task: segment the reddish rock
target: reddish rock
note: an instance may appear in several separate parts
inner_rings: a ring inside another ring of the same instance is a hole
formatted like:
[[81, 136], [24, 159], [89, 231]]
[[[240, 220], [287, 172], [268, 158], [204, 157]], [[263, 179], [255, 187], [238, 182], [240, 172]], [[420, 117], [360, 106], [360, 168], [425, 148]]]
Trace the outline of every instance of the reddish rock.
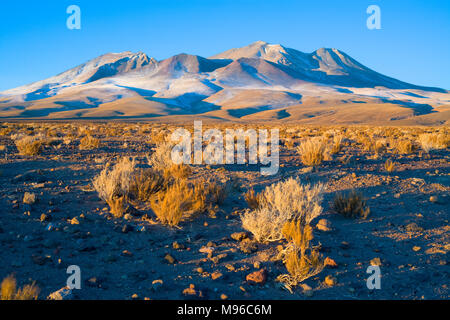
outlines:
[[266, 282], [267, 278], [267, 273], [266, 269], [261, 269], [259, 270], [254, 272], [247, 275], [246, 277], [246, 281], [251, 284], [263, 284]]
[[326, 257], [324, 261], [324, 265], [327, 267], [332, 268], [337, 268], [338, 266], [336, 262], [332, 258]]

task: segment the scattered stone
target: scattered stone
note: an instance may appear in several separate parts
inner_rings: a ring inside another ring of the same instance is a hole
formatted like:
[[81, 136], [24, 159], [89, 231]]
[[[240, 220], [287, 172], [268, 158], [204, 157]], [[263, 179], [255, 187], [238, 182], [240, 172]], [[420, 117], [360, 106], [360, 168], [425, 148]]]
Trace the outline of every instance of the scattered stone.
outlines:
[[79, 221], [76, 216], [75, 218], [74, 216], [74, 218], [70, 220], [70, 224], [73, 225], [79, 225], [80, 222]]
[[259, 261], [255, 261], [257, 262], [254, 262], [253, 267], [256, 269], [260, 269], [261, 267], [261, 263]]
[[324, 283], [328, 286], [330, 287], [336, 285], [337, 281], [338, 280], [334, 277], [330, 275], [329, 275], [325, 277]]
[[166, 254], [164, 258], [165, 261], [169, 264], [174, 264], [176, 263], [176, 259], [172, 256], [170, 254]]
[[381, 266], [382, 264], [381, 259], [377, 257], [375, 258], [374, 258], [370, 261], [370, 265], [373, 266]]
[[328, 232], [332, 230], [331, 226], [331, 222], [329, 220], [325, 219], [320, 219], [322, 220], [319, 220], [316, 226], [317, 229], [324, 232]]
[[134, 293], [136, 294], [134, 294], [130, 297], [134, 300], [138, 299], [139, 298], [138, 294]]
[[46, 222], [51, 221], [52, 218], [51, 215], [47, 215], [43, 213], [42, 215], [41, 213], [40, 220], [42, 222]]
[[208, 246], [204, 246], [199, 249], [200, 254], [201, 253], [205, 253], [209, 255], [212, 255], [213, 251], [214, 253], [215, 248]]
[[122, 255], [128, 257], [132, 257], [133, 255], [133, 253], [128, 250], [123, 250], [122, 253]]
[[259, 270], [254, 272], [247, 275], [246, 277], [246, 281], [251, 284], [261, 284], [261, 285], [265, 284], [265, 283], [267, 279], [267, 273], [266, 269], [261, 269]]
[[324, 266], [331, 268], [337, 268], [338, 266], [334, 259], [327, 257], [326, 257], [324, 261]]
[[221, 294], [220, 298], [222, 299], [220, 300], [227, 300], [228, 298], [229, 297], [225, 294]]
[[185, 246], [184, 245], [179, 243], [176, 240], [172, 245], [173, 249], [180, 250], [186, 249], [185, 248]]
[[430, 196], [429, 201], [433, 203], [437, 203], [438, 201], [438, 197], [436, 196]]
[[163, 286], [163, 280], [159, 279], [152, 281], [152, 289], [153, 291], [157, 291], [159, 288]]
[[122, 228], [122, 233], [126, 233], [131, 232], [134, 230], [134, 227], [128, 224], [125, 224]]
[[207, 243], [207, 247], [216, 247], [217, 245], [212, 241], [210, 241]]
[[128, 221], [133, 219], [133, 216], [131, 214], [127, 213], [122, 217], [126, 220], [128, 220]]
[[313, 291], [311, 287], [309, 285], [305, 284], [300, 284], [300, 288], [301, 287], [303, 291], [303, 295], [308, 296], [306, 297], [311, 297], [313, 295]]
[[224, 275], [222, 273], [218, 271], [214, 271], [211, 275], [212, 280], [215, 280], [220, 278]]
[[211, 261], [215, 263], [216, 264], [218, 264], [221, 260], [225, 259], [228, 255], [227, 253], [224, 253], [220, 254], [214, 257], [210, 257]]
[[249, 239], [243, 239], [245, 240], [241, 241], [239, 248], [243, 253], [250, 254], [257, 251], [258, 250], [258, 246], [257, 243], [254, 242]]
[[421, 250], [421, 247], [419, 246], [415, 246], [411, 249], [415, 252], [417, 252]]
[[415, 223], [411, 223], [405, 226], [405, 230], [409, 232], [421, 232], [425, 229], [421, 227], [420, 227]]
[[72, 300], [73, 298], [72, 290], [68, 287], [66, 287], [59, 289], [59, 290], [52, 293], [46, 298], [49, 300]]
[[237, 269], [231, 264], [227, 264], [226, 263], [225, 268], [230, 271], [234, 271]]
[[204, 297], [203, 292], [200, 290], [196, 290], [194, 284], [190, 284], [189, 288], [184, 289], [182, 293], [186, 296], [195, 296], [200, 298]]
[[29, 205], [31, 205], [35, 203], [36, 201], [36, 195], [33, 193], [25, 192], [23, 199], [23, 203]]
[[232, 234], [231, 233], [231, 237], [232, 239], [237, 241], [241, 241], [245, 239], [249, 238], [249, 233], [247, 232], [236, 232]]
[[196, 272], [200, 274], [201, 274], [205, 271], [204, 270], [202, 267], [199, 267], [195, 269]]

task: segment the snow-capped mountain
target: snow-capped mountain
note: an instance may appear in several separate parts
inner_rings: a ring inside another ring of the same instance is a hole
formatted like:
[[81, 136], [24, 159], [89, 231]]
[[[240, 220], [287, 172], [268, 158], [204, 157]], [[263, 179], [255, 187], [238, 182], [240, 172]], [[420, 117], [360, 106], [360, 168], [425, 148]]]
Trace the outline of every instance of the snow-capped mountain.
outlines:
[[[0, 118], [41, 118], [45, 119], [102, 118], [147, 118], [162, 117], [173, 120], [181, 114], [213, 119], [242, 120], [263, 120], [284, 119], [308, 122], [356, 122], [389, 121], [400, 121], [424, 123], [445, 123], [449, 118], [450, 93], [444, 89], [423, 87], [403, 82], [378, 73], [364, 66], [340, 50], [323, 48], [310, 53], [258, 41], [242, 48], [232, 49], [208, 58], [186, 54], [180, 54], [158, 62], [143, 53], [109, 53], [101, 56], [51, 78], [0, 93]], [[368, 115], [349, 118], [347, 114], [350, 110]], [[378, 114], [376, 118], [371, 117], [374, 112]]]

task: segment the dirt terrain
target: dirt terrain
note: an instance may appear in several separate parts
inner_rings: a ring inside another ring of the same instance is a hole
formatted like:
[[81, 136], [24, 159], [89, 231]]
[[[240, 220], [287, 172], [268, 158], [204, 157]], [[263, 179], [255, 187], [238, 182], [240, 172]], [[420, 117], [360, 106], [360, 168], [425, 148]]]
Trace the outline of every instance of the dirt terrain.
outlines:
[[[72, 299], [350, 299], [449, 299], [450, 201], [450, 154], [448, 146], [425, 152], [416, 140], [422, 132], [450, 134], [448, 128], [318, 127], [302, 127], [293, 125], [281, 128], [280, 167], [276, 176], [261, 176], [258, 165], [192, 165], [188, 180], [206, 176], [228, 184], [226, 199], [217, 207], [171, 227], [160, 223], [148, 205], [134, 205], [135, 214], [114, 218], [106, 202], [100, 199], [92, 180], [105, 168], [106, 162], [117, 163], [123, 156], [136, 157], [137, 167], [148, 168], [147, 155], [152, 154], [161, 142], [161, 135], [174, 126], [160, 124], [118, 123], [93, 124], [89, 123], [2, 123], [0, 139], [0, 192], [0, 280], [13, 273], [20, 286], [36, 281], [41, 291], [38, 299], [45, 299], [52, 293], [66, 286], [68, 265], [77, 265], [81, 268], [82, 288], [71, 292]], [[324, 183], [323, 213], [311, 223], [314, 236], [312, 243], [327, 263], [322, 271], [299, 284], [290, 291], [276, 278], [288, 271], [276, 254], [287, 241], [259, 242], [242, 226], [241, 215], [250, 208], [243, 195], [252, 187], [257, 194], [267, 186], [296, 176], [304, 183]], [[332, 137], [337, 132], [344, 136], [341, 149], [334, 154], [328, 154], [318, 166], [305, 166], [295, 148], [306, 137], [321, 136]], [[355, 189], [364, 195], [371, 212], [366, 219], [345, 217], [332, 210], [335, 194]], [[42, 134], [47, 139], [38, 155], [19, 155], [15, 142], [21, 134], [35, 135]], [[369, 290], [366, 285], [369, 265], [379, 265], [381, 272], [381, 289]], [[375, 153], [364, 146], [362, 134], [373, 140], [375, 136], [391, 141], [386, 148]], [[394, 151], [392, 141], [412, 140], [415, 149], [404, 154]], [[80, 139], [88, 135], [97, 138], [101, 144], [89, 150], [80, 150]], [[396, 162], [392, 172], [386, 172], [385, 165], [387, 158]], [[25, 193], [35, 194], [35, 201], [24, 201]], [[327, 219], [327, 229], [316, 225], [321, 219]], [[246, 276], [255, 272], [256, 283]]]

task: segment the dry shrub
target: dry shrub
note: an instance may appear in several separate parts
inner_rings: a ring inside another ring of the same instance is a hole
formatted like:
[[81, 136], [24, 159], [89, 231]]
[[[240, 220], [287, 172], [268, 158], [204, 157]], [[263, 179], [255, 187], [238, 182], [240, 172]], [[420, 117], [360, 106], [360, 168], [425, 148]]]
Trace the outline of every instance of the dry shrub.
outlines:
[[429, 134], [423, 134], [419, 135], [418, 140], [419, 143], [421, 147], [424, 151], [428, 153], [433, 150], [445, 149], [445, 148], [449, 147], [450, 143], [450, 139], [445, 134], [431, 133]]
[[97, 149], [100, 145], [100, 140], [90, 135], [87, 135], [81, 139], [80, 142], [79, 149], [82, 150], [90, 150]]
[[339, 153], [342, 149], [343, 136], [339, 135], [333, 137], [332, 146], [330, 150], [331, 155], [332, 154], [336, 154]]
[[151, 207], [157, 217], [161, 223], [170, 225], [171, 226], [176, 226], [181, 222], [189, 218], [195, 214], [206, 211], [204, 193], [201, 185], [189, 185], [186, 181], [178, 180], [164, 191], [159, 193], [155, 197], [151, 199]]
[[259, 202], [260, 204], [259, 195], [257, 195], [253, 189], [249, 189], [244, 195], [245, 200], [247, 203], [250, 209], [254, 210], [258, 208], [259, 208]]
[[0, 286], [1, 287], [0, 300], [37, 300], [40, 292], [40, 289], [36, 285], [34, 281], [31, 285], [26, 285], [22, 288], [17, 289], [17, 285], [15, 277], [12, 274], [3, 280]]
[[385, 170], [389, 173], [393, 172], [395, 168], [396, 165], [397, 164], [390, 159], [387, 159], [384, 165]]
[[321, 214], [322, 210], [321, 206], [323, 186], [319, 184], [312, 187], [309, 185], [302, 185], [299, 179], [290, 178], [290, 179], [268, 186], [261, 194], [259, 200], [259, 207], [254, 210], [247, 210], [241, 217], [243, 228], [251, 232], [258, 242], [276, 241], [282, 239], [282, 228], [286, 222], [293, 219], [302, 221], [302, 223], [309, 224], [313, 219]]
[[135, 167], [135, 163], [134, 159], [131, 160], [125, 157], [110, 170], [110, 164], [108, 163], [105, 169], [94, 179], [93, 184], [95, 189], [98, 193], [100, 198], [110, 205], [111, 212], [115, 217], [119, 218], [123, 216], [128, 197], [128, 196]]
[[284, 283], [285, 287], [292, 293], [292, 287], [321, 272], [324, 267], [324, 262], [317, 250], [311, 248], [310, 243], [313, 238], [313, 231], [310, 225], [297, 220], [286, 222], [282, 229], [282, 233], [284, 237], [288, 242], [287, 246], [279, 253], [283, 261], [289, 274], [284, 274], [277, 277], [277, 281]]
[[400, 154], [410, 154], [414, 152], [416, 148], [415, 148], [414, 144], [410, 140], [402, 139], [400, 140], [396, 140], [394, 144], [396, 152]]
[[151, 197], [155, 195], [158, 192], [164, 189], [167, 185], [166, 180], [160, 172], [150, 168], [146, 169], [140, 169], [133, 175], [130, 187], [130, 193], [134, 198], [140, 201], [146, 202], [150, 201]]
[[297, 147], [297, 151], [301, 158], [302, 163], [307, 166], [316, 166], [321, 164], [324, 159], [325, 144], [323, 138], [319, 137], [314, 137], [303, 142]]
[[347, 194], [337, 194], [333, 201], [333, 209], [338, 213], [346, 217], [351, 218], [355, 218], [357, 217], [365, 219], [370, 213], [370, 208], [366, 206], [366, 202], [362, 194], [353, 190]]
[[164, 170], [164, 178], [167, 179], [173, 178], [178, 179], [186, 179], [190, 176], [192, 172], [192, 168], [188, 165], [182, 164], [172, 164], [170, 167]]
[[165, 143], [160, 144], [150, 156], [147, 156], [148, 164], [153, 168], [156, 170], [164, 171], [168, 168], [171, 168], [174, 164], [171, 157], [171, 153], [174, 145], [173, 144], [169, 142], [165, 142]]
[[29, 156], [37, 155], [41, 153], [42, 149], [43, 141], [42, 139], [36, 136], [26, 136], [24, 137], [19, 139], [15, 141], [16, 146], [19, 152], [19, 154]]

